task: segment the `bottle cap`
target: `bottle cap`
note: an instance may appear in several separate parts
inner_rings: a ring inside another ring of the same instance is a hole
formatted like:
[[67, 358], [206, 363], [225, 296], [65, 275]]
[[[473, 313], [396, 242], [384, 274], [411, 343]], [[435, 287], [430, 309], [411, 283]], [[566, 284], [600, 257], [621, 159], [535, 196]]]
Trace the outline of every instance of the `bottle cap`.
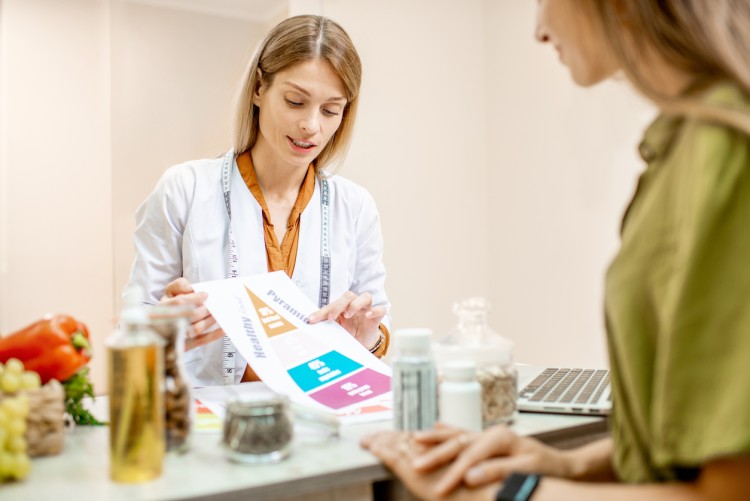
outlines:
[[130, 324], [137, 323], [147, 323], [149, 320], [147, 312], [144, 307], [145, 295], [143, 288], [137, 285], [134, 285], [127, 288], [123, 295], [123, 306], [120, 321], [126, 323]]
[[427, 328], [406, 328], [404, 329], [399, 329], [394, 332], [394, 342], [396, 349], [404, 352], [415, 353], [427, 353], [430, 349], [433, 334], [431, 329]]
[[467, 360], [457, 360], [455, 361], [447, 362], [441, 371], [446, 380], [453, 381], [474, 381], [476, 377], [476, 366], [474, 362]]

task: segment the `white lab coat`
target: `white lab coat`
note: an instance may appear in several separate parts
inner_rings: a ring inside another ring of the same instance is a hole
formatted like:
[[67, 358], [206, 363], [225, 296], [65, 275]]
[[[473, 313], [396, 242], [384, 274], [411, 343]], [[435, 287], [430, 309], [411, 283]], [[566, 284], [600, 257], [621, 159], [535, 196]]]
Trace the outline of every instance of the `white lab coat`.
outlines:
[[[222, 279], [227, 277], [228, 233], [229, 220], [222, 192], [221, 173], [223, 157], [213, 159], [192, 161], [171, 167], [164, 174], [153, 191], [136, 212], [135, 246], [136, 251], [129, 282], [144, 287], [147, 303], [158, 303], [168, 283], [182, 275], [192, 283]], [[375, 305], [388, 304], [384, 286], [386, 272], [382, 261], [383, 245], [378, 212], [372, 197], [365, 189], [346, 179], [335, 176], [328, 180], [330, 194], [331, 302], [347, 291], [371, 294]], [[268, 272], [261, 208], [245, 184], [235, 162], [231, 182], [232, 233], [237, 248], [239, 277]], [[321, 249], [321, 216], [320, 183], [317, 179], [313, 196], [301, 216], [298, 252], [292, 280], [315, 304], [319, 304]], [[221, 385], [222, 341], [216, 341], [185, 353], [186, 370], [195, 385]], [[235, 382], [239, 382], [246, 363], [237, 352]], [[389, 328], [390, 320], [387, 315], [383, 322]]]

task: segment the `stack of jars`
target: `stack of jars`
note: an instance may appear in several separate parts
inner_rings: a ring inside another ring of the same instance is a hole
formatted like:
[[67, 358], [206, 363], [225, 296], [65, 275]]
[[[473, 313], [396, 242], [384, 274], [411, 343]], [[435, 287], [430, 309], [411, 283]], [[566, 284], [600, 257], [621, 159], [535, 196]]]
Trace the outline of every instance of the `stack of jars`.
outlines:
[[495, 424], [512, 422], [516, 414], [517, 382], [517, 373], [513, 364], [512, 355], [513, 346], [512, 342], [493, 331], [487, 323], [489, 304], [484, 298], [470, 298], [454, 304], [453, 310], [459, 318], [457, 326], [436, 343], [434, 351], [439, 374], [450, 362], [462, 361], [473, 362], [476, 368], [476, 378], [481, 386], [482, 418], [483, 427], [487, 427]]

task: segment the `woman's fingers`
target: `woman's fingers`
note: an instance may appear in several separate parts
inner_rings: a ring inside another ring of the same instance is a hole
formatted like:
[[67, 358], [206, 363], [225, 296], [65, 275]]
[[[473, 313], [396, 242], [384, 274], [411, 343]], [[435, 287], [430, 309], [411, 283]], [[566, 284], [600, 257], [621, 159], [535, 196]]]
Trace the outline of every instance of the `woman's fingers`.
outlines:
[[207, 319], [212, 316], [208, 309], [205, 305], [201, 304], [201, 305], [195, 307], [191, 313], [190, 317], [190, 321], [194, 324], [205, 319]]
[[199, 320], [192, 324], [192, 327], [196, 335], [200, 335], [205, 333], [209, 328], [216, 324], [215, 318], [210, 315]]
[[189, 320], [196, 334], [201, 334], [214, 324], [216, 323], [209, 311], [203, 304], [207, 297], [207, 295], [204, 291], [199, 293], [194, 293], [182, 294], [178, 296], [170, 298], [162, 299], [161, 304], [172, 306], [187, 306], [191, 308]]
[[394, 469], [401, 452], [394, 437], [377, 436], [370, 440], [366, 448], [389, 468]]
[[[160, 302], [163, 304], [174, 305], [187, 305], [195, 307], [201, 307], [207, 298], [207, 292], [195, 292], [189, 281], [183, 277], [180, 277], [171, 282], [166, 286], [164, 294]], [[206, 317], [208, 313], [202, 312], [199, 314], [193, 311], [193, 316], [190, 320], [194, 322]]]
[[164, 298], [171, 298], [180, 295], [195, 292], [191, 285], [189, 281], [183, 277], [180, 277], [171, 282], [166, 286], [164, 294]]
[[413, 441], [413, 432], [403, 432], [391, 430], [385, 430], [364, 437], [360, 439], [360, 445], [365, 448], [371, 451], [380, 458], [387, 456], [393, 457], [398, 456], [402, 458], [410, 470], [413, 469], [410, 464], [413, 458], [424, 452], [424, 446]]
[[[413, 433], [407, 432], [400, 432], [386, 431], [377, 433], [362, 440], [363, 444], [389, 469], [394, 473], [414, 496], [414, 498], [429, 500], [435, 500], [444, 498], [435, 491], [436, 480], [440, 478], [441, 472], [437, 471], [428, 474], [417, 471], [413, 468], [412, 463], [414, 456], [424, 445], [413, 440]], [[469, 490], [465, 489], [448, 498], [456, 501], [474, 499], [494, 499], [494, 494], [497, 490], [497, 486], [486, 486], [483, 491]]]
[[380, 306], [375, 306], [371, 308], [366, 312], [365, 316], [368, 320], [380, 322], [387, 313], [387, 308], [384, 304]]
[[[163, 304], [173, 306], [190, 306], [192, 309], [189, 319], [194, 333], [197, 337], [202, 334], [216, 323], [208, 309], [204, 304], [208, 296], [207, 292], [195, 292], [190, 283], [187, 279], [181, 277], [169, 283], [166, 288], [164, 295], [160, 302]], [[216, 338], [203, 342], [202, 345], [213, 340]]]
[[185, 350], [187, 351], [209, 343], [221, 338], [225, 335], [222, 329], [219, 328], [205, 334], [199, 335], [186, 339], [185, 344]]
[[460, 485], [466, 472], [475, 465], [489, 458], [508, 455], [517, 436], [505, 426], [495, 426], [478, 435], [476, 439], [467, 447], [466, 447], [449, 467], [436, 487], [436, 491], [443, 496]]
[[470, 486], [477, 486], [505, 479], [511, 472], [521, 472], [532, 473], [536, 470], [533, 457], [529, 455], [519, 455], [499, 458], [488, 459], [468, 469], [464, 475], [463, 479], [466, 484]]
[[414, 432], [414, 439], [418, 442], [429, 444], [441, 443], [454, 437], [462, 433], [465, 433], [465, 430], [440, 423], [437, 423], [434, 429]]
[[356, 299], [357, 295], [351, 291], [347, 291], [339, 298], [328, 305], [309, 316], [310, 323], [315, 323], [324, 320], [334, 320], [340, 316], [348, 307], [350, 303]]
[[392, 446], [401, 439], [402, 432], [391, 430], [384, 430], [366, 435], [360, 439], [360, 445], [366, 449], [370, 449], [374, 447], [387, 447]]
[[458, 433], [451, 438], [442, 442], [429, 449], [427, 452], [416, 458], [412, 464], [415, 470], [425, 472], [445, 465], [453, 460], [462, 453], [467, 446], [471, 443], [472, 439], [468, 433]]
[[165, 296], [161, 301], [161, 304], [181, 306], [184, 305], [195, 307], [203, 305], [208, 296], [206, 292], [193, 292], [189, 293], [186, 293], [170, 297]]
[[366, 292], [358, 296], [353, 292], [347, 291], [340, 297], [325, 307], [308, 316], [311, 323], [316, 323], [323, 320], [335, 320], [343, 318], [348, 320], [359, 314], [364, 313], [364, 317], [369, 320], [379, 322], [387, 313], [387, 307], [383, 305], [372, 307], [372, 295]]
[[192, 310], [189, 318], [191, 325], [185, 344], [185, 351], [190, 350], [217, 340], [224, 336], [223, 330], [219, 328], [206, 332], [217, 323], [204, 303], [209, 295], [205, 292], [195, 292], [189, 281], [182, 276], [171, 282], [166, 286], [165, 291], [160, 303], [172, 306], [190, 306]]
[[348, 305], [344, 311], [343, 314], [345, 318], [351, 318], [361, 310], [368, 310], [372, 304], [372, 296], [366, 292], [354, 298]]

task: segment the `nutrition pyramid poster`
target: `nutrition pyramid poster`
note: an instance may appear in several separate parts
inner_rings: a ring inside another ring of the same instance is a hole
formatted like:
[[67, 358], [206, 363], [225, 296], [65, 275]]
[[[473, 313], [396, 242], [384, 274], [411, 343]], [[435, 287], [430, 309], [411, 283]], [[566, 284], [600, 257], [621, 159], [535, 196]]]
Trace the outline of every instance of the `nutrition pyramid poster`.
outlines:
[[308, 316], [319, 309], [294, 284], [283, 271], [259, 275], [195, 284], [194, 290], [208, 292], [207, 307], [241, 355], [265, 383], [276, 392], [284, 394], [297, 403], [333, 411], [341, 416], [354, 415], [369, 411], [381, 412], [390, 410], [391, 369], [375, 357], [336, 322], [326, 321], [314, 324], [308, 323]]

